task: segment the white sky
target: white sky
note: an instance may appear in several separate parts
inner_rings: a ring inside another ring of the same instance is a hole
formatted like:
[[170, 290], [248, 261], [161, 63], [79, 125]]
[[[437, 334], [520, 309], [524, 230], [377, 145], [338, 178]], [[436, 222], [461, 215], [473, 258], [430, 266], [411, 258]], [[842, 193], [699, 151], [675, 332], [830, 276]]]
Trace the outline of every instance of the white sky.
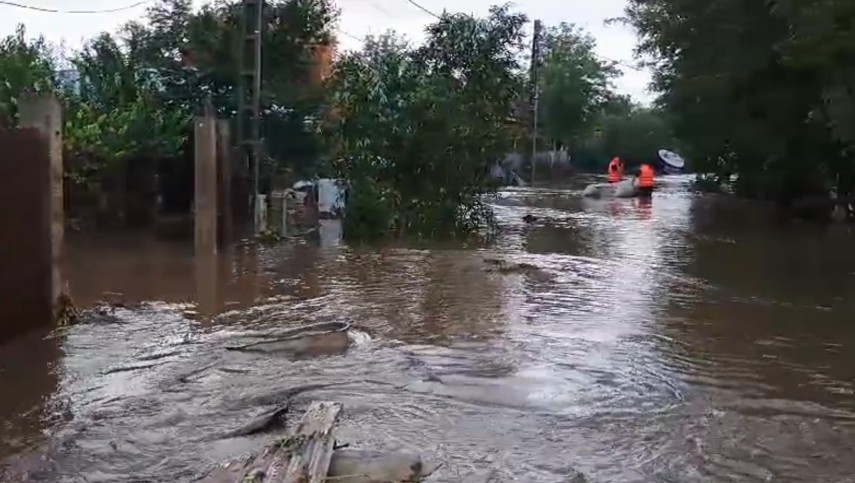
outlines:
[[[626, 0], [515, 0], [514, 7], [528, 15], [531, 19], [540, 18], [546, 26], [555, 25], [563, 21], [574, 23], [586, 29], [597, 39], [597, 51], [602, 57], [621, 62], [624, 75], [615, 82], [620, 92], [632, 95], [637, 101], [650, 101], [651, 95], [646, 91], [650, 76], [649, 72], [633, 70], [626, 67], [636, 65], [632, 52], [636, 37], [630, 28], [620, 25], [604, 26], [605, 19], [622, 16]], [[145, 12], [145, 5], [124, 12], [99, 14], [62, 14], [31, 11], [0, 4], [0, 36], [12, 33], [18, 23], [24, 23], [30, 35], [43, 34], [50, 41], [56, 43], [63, 42], [67, 48], [76, 49], [87, 39], [102, 31], [114, 31], [127, 21], [140, 18]], [[345, 33], [338, 37], [344, 49], [358, 48], [361, 43], [345, 34], [360, 38], [368, 34], [379, 34], [392, 29], [415, 41], [422, 41], [424, 27], [435, 19], [406, 0], [336, 0], [341, 12], [339, 27]], [[133, 4], [134, 0], [12, 0], [18, 3], [50, 9], [69, 10], [96, 10], [111, 9]], [[437, 14], [444, 10], [485, 15], [489, 7], [503, 0], [416, 0], [420, 4]], [[207, 0], [193, 0], [200, 5]]]

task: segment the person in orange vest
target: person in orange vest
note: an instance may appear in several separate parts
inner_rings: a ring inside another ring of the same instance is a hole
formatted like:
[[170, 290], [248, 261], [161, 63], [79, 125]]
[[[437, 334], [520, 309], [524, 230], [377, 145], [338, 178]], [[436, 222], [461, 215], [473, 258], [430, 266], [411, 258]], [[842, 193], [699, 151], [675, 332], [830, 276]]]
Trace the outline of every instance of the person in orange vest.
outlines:
[[654, 189], [655, 182], [654, 178], [655, 174], [653, 167], [648, 164], [644, 163], [640, 167], [636, 175], [638, 179], [637, 185], [640, 196], [649, 197], [651, 196]]
[[617, 183], [621, 181], [623, 177], [624, 166], [619, 157], [614, 157], [610, 162], [608, 166], [608, 183]]

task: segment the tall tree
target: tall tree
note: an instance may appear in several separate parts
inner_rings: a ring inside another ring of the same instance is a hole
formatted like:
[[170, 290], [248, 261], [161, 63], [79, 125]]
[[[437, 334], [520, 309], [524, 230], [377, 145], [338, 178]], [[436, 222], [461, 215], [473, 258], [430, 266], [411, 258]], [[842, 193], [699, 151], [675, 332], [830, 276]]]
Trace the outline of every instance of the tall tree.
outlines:
[[628, 19], [641, 34], [640, 50], [654, 58], [655, 84], [661, 94], [660, 103], [675, 120], [676, 133], [691, 151], [691, 155], [704, 170], [740, 173], [740, 186], [746, 193], [777, 198], [785, 202], [802, 195], [824, 192], [852, 164], [851, 156], [840, 149], [841, 135], [833, 133], [835, 124], [845, 123], [845, 115], [835, 115], [831, 106], [846, 105], [835, 93], [846, 95], [842, 78], [844, 70], [834, 65], [852, 53], [852, 9], [847, 2], [822, 1], [805, 3], [788, 0], [765, 2], [681, 0], [629, 0]]
[[773, 12], [785, 20], [790, 27], [790, 37], [781, 45], [785, 64], [791, 67], [812, 72], [816, 76], [822, 101], [814, 106], [811, 117], [827, 126], [835, 143], [832, 149], [840, 148], [840, 156], [830, 156], [827, 160], [830, 172], [838, 177], [838, 188], [842, 195], [855, 192], [855, 3], [826, 0], [811, 2], [801, 2], [790, 0], [781, 0], [774, 5]]
[[[146, 164], [146, 173], [164, 161], [179, 158], [187, 152], [191, 117], [208, 97], [224, 118], [236, 115], [237, 51], [240, 40], [240, 1], [220, 1], [194, 11], [191, 0], [157, 0], [140, 21], [128, 23], [117, 35], [103, 34], [96, 36], [70, 58], [73, 75], [59, 71], [50, 47], [41, 39], [27, 40], [23, 27], [0, 43], [0, 68], [5, 76], [0, 83], [0, 126], [15, 125], [17, 97], [23, 92], [60, 91], [65, 107], [65, 148], [69, 178], [78, 189], [98, 191], [102, 181], [120, 176], [139, 176], [140, 169], [129, 170], [129, 162]], [[337, 13], [330, 0], [273, 0], [265, 2], [264, 21], [263, 95], [262, 100], [265, 153], [271, 169], [289, 168], [311, 173], [325, 149], [316, 124], [327, 94], [317, 72], [329, 70], [318, 65], [319, 61], [329, 63], [334, 42], [332, 33]]]
[[602, 153], [602, 159], [613, 156], [619, 156], [626, 162], [631, 164], [648, 163], [655, 163], [658, 149], [672, 148], [673, 142], [670, 128], [663, 115], [654, 109], [643, 107], [634, 107], [629, 112], [613, 114], [603, 114], [598, 123], [598, 129], [600, 133], [598, 150]]
[[611, 81], [620, 74], [614, 63], [602, 60], [595, 53], [595, 41], [591, 36], [572, 24], [563, 23], [558, 26], [547, 30], [544, 36], [541, 103], [542, 107], [542, 123], [547, 137], [565, 145], [571, 145], [589, 132], [592, 123], [611, 96]]
[[330, 131], [342, 152], [335, 170], [352, 185], [347, 222], [350, 236], [373, 236], [398, 231], [414, 236], [431, 236], [473, 230], [488, 220], [490, 214], [478, 199], [488, 189], [487, 166], [511, 147], [514, 105], [521, 95], [519, 55], [524, 47], [523, 27], [527, 18], [496, 6], [487, 18], [477, 18], [466, 15], [446, 15], [427, 28], [427, 42], [415, 50], [393, 37], [387, 36], [367, 42], [365, 51], [347, 56], [339, 62], [333, 85], [338, 119]]
[[0, 40], [0, 70], [3, 74], [3, 78], [0, 82], [0, 129], [12, 127], [17, 125], [17, 101], [20, 94], [28, 92], [35, 93], [52, 92], [56, 87], [56, 62], [52, 50], [42, 36], [32, 40], [27, 40], [25, 26], [21, 24], [16, 28], [16, 33]]

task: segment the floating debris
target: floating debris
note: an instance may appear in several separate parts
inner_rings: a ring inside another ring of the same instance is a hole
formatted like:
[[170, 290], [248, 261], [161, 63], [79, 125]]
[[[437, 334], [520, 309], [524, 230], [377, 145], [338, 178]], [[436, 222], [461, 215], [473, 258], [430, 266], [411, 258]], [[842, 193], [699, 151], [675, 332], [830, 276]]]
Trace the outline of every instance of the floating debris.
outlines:
[[75, 325], [80, 322], [81, 318], [79, 309], [77, 309], [71, 297], [65, 289], [57, 298], [55, 308], [55, 322], [56, 326], [61, 328]]
[[263, 414], [247, 424], [222, 436], [223, 439], [228, 438], [243, 437], [257, 434], [265, 431], [276, 430], [284, 428], [287, 421], [286, 417], [290, 408], [287, 404], [276, 408]]
[[524, 274], [536, 280], [545, 282], [552, 281], [553, 277], [537, 266], [529, 263], [521, 262], [510, 262], [498, 259], [485, 259], [484, 262], [489, 265], [484, 270], [491, 273], [508, 274]]

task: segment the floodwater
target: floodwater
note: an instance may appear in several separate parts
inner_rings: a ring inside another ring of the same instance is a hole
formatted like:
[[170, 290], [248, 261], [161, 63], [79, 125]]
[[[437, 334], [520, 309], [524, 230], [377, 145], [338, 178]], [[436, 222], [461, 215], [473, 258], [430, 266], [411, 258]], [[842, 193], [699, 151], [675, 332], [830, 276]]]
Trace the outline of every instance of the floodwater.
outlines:
[[[120, 305], [90, 314], [88, 322], [46, 339], [39, 333], [0, 348], [0, 458], [7, 457], [7, 471], [38, 481], [100, 482], [191, 481], [220, 460], [261, 446], [274, 435], [231, 438], [222, 436], [253, 419], [290, 390], [312, 384], [332, 384], [296, 392], [291, 402], [299, 407], [314, 399], [342, 401], [346, 407], [336, 438], [357, 448], [418, 452], [442, 465], [430, 481], [445, 482], [766, 482], [843, 482], [855, 479], [855, 235], [846, 227], [777, 222], [757, 205], [689, 193], [687, 177], [666, 177], [652, 200], [581, 200], [579, 183], [569, 188], [507, 189], [492, 201], [502, 230], [495, 241], [486, 247], [348, 247], [329, 239], [259, 250], [237, 246], [207, 260], [193, 260], [192, 246], [142, 237], [70, 239], [65, 273], [77, 303], [89, 306], [104, 300]], [[226, 345], [257, 331], [344, 319], [358, 328], [347, 352], [298, 359], [279, 354], [224, 351]]]

